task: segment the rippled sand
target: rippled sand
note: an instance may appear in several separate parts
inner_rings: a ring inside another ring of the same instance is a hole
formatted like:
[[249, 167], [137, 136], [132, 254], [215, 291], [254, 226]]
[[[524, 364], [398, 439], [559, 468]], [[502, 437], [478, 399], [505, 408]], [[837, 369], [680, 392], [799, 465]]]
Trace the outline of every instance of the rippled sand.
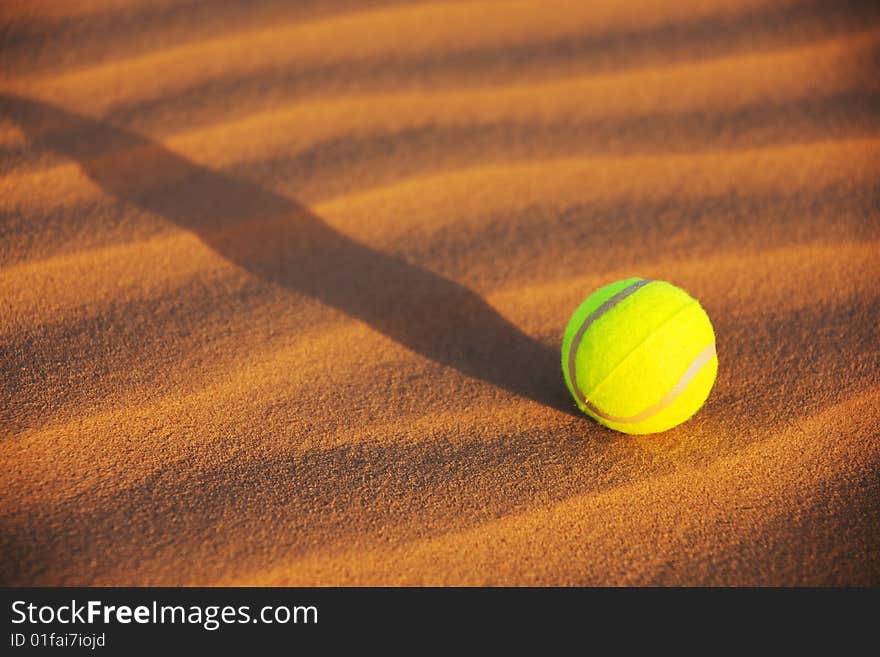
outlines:
[[[880, 5], [870, 2], [749, 0], [602, 2], [442, 2], [50, 0], [39, 4], [15, 0], [0, 11], [0, 584], [153, 584], [880, 584]], [[630, 437], [612, 433], [575, 412], [558, 368], [560, 336], [571, 311], [595, 287], [632, 275], [671, 280], [700, 299], [716, 326], [721, 372], [708, 404], [691, 422], [660, 436]]]

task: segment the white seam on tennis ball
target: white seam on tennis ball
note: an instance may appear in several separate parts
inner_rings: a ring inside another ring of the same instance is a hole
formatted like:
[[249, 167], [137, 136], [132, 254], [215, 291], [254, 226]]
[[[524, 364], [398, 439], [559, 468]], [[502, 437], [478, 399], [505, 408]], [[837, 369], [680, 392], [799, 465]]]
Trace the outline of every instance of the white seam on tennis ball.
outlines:
[[646, 279], [641, 279], [613, 295], [587, 316], [581, 326], [572, 339], [569, 349], [568, 361], [569, 379], [577, 400], [582, 404], [586, 404], [587, 400], [577, 384], [576, 365], [576, 355], [580, 342], [587, 330], [596, 320], [639, 289], [653, 281]]
[[[700, 352], [676, 384], [659, 402], [628, 418], [620, 418], [604, 413], [589, 401], [577, 385], [576, 372], [576, 353], [584, 334], [589, 327], [599, 318], [633, 293], [651, 281], [642, 279], [615, 294], [587, 317], [573, 338], [570, 346], [568, 362], [569, 368], [569, 378], [578, 401], [596, 415], [608, 421], [619, 423], [632, 423], [646, 420], [670, 405], [683, 391], [700, 370], [716, 355], [714, 342]], [[678, 310], [656, 327], [654, 331], [640, 343], [593, 388], [591, 395], [616, 371], [627, 357], [645, 343], [663, 327], [679, 315], [700, 304], [694, 299]]]
[[691, 297], [688, 302], [665, 319], [653, 329], [651, 333], [646, 336], [637, 344], [593, 387], [588, 396], [593, 397], [613, 376], [625, 363], [647, 343], [658, 336], [664, 327], [686, 312], [695, 308], [700, 308], [699, 303]]
[[604, 413], [588, 400], [584, 403], [591, 412], [607, 421], [619, 424], [628, 424], [641, 422], [649, 419], [671, 405], [703, 368], [713, 360], [717, 354], [714, 341], [700, 352], [676, 384], [657, 404], [648, 407], [635, 415], [623, 418]]

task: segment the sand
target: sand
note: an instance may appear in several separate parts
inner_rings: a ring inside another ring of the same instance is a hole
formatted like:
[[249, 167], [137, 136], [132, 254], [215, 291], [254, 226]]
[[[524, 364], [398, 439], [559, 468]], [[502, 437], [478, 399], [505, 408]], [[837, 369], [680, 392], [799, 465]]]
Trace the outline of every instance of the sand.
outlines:
[[[3, 3], [0, 23], [0, 585], [879, 585], [880, 569], [880, 6], [869, 2], [748, 0], [601, 2], [355, 2], [57, 0]], [[613, 433], [576, 412], [558, 365], [562, 331], [575, 306], [599, 285], [630, 276], [670, 280], [700, 299], [716, 326], [720, 374], [707, 404], [691, 421], [663, 435], [636, 437]]]

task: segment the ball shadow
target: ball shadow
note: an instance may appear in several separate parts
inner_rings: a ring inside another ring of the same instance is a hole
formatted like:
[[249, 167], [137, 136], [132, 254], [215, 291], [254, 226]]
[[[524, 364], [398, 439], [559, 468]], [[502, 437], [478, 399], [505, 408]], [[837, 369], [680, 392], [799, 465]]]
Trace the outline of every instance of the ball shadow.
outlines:
[[562, 384], [557, 350], [522, 332], [473, 291], [445, 277], [352, 240], [331, 227], [304, 206], [253, 183], [207, 169], [142, 136], [39, 101], [0, 94], [2, 113], [20, 126], [32, 142], [75, 161], [84, 173], [109, 195], [162, 217], [193, 233], [220, 256], [262, 280], [315, 299], [360, 320], [396, 342], [429, 359], [533, 401], [575, 415], [575, 410]]

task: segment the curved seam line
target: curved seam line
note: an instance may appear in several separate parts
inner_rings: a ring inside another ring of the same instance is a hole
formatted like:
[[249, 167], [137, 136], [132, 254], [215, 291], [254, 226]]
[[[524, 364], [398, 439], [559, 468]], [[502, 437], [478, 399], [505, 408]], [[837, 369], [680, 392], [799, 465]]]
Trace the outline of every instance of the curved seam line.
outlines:
[[[648, 420], [667, 408], [682, 394], [701, 371], [717, 357], [714, 340], [710, 345], [704, 348], [695, 358], [676, 383], [657, 404], [650, 406], [631, 416], [622, 418], [604, 413], [591, 402], [587, 402], [588, 408], [595, 414], [608, 421], [619, 424], [636, 423]], [[693, 367], [700, 365], [695, 369]]]
[[576, 361], [577, 350], [588, 328], [596, 321], [636, 292], [653, 281], [649, 279], [641, 279], [619, 291], [607, 299], [586, 317], [573, 338], [569, 347], [568, 358], [568, 367], [569, 379], [577, 400], [581, 403], [586, 404], [587, 400], [577, 384]]
[[[626, 361], [630, 359], [635, 352], [661, 330], [661, 329], [678, 316], [699, 303], [693, 299], [691, 301], [668, 317], [655, 327], [651, 333], [649, 334], [636, 345], [622, 358], [620, 362], [616, 365], [594, 386], [590, 392], [590, 396], [596, 393], [607, 381]], [[586, 404], [588, 396], [582, 392], [580, 393]]]

